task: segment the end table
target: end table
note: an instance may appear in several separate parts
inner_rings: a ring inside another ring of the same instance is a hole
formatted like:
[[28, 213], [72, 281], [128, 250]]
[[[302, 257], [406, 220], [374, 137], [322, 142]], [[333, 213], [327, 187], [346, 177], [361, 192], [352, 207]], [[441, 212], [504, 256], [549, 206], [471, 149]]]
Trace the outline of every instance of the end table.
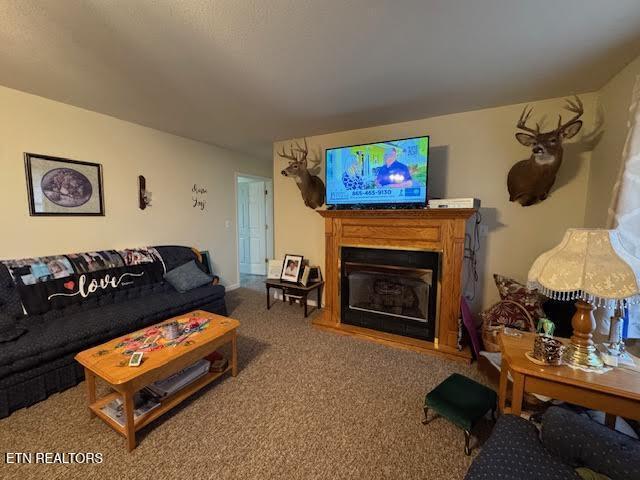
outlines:
[[321, 310], [322, 293], [324, 281], [311, 283], [306, 286], [299, 284], [274, 279], [270, 279], [265, 282], [267, 297], [267, 309], [271, 309], [270, 290], [272, 288], [281, 290], [283, 295], [283, 300], [288, 295], [299, 297], [302, 305], [304, 306], [304, 317], [308, 317], [308, 296], [314, 289], [317, 293], [317, 303], [316, 310]]

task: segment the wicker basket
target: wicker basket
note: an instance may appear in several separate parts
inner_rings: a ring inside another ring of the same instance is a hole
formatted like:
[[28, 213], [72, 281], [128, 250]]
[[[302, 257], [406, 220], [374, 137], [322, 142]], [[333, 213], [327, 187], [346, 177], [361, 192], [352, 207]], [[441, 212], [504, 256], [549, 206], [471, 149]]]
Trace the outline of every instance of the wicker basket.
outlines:
[[501, 350], [499, 340], [499, 336], [503, 329], [503, 325], [494, 326], [490, 326], [483, 322], [482, 331], [482, 338], [484, 346], [484, 350], [490, 352], [500, 352]]

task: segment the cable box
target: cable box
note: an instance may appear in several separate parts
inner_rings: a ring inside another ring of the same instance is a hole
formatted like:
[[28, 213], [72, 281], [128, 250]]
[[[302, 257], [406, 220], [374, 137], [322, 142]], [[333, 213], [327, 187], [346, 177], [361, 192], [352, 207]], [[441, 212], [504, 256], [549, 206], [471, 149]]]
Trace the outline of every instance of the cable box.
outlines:
[[475, 209], [480, 208], [480, 200], [475, 198], [451, 198], [449, 199], [433, 199], [428, 201], [428, 207], [435, 209], [447, 208], [462, 209]]

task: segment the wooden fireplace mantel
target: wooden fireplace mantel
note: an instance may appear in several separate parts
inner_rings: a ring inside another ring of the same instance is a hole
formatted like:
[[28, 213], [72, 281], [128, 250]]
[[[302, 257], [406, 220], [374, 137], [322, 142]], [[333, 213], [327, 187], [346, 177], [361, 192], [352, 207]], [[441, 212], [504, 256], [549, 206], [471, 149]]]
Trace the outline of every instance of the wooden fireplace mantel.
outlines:
[[[421, 352], [440, 353], [470, 362], [471, 356], [469, 348], [457, 350], [458, 322], [462, 289], [462, 273], [466, 222], [475, 213], [476, 209], [416, 209], [412, 210], [318, 210], [319, 214], [325, 218], [325, 310], [312, 323], [316, 327], [372, 340], [377, 342]], [[437, 313], [436, 338], [431, 342], [341, 323], [340, 316], [340, 253], [343, 246], [435, 251], [441, 253], [440, 283]]]

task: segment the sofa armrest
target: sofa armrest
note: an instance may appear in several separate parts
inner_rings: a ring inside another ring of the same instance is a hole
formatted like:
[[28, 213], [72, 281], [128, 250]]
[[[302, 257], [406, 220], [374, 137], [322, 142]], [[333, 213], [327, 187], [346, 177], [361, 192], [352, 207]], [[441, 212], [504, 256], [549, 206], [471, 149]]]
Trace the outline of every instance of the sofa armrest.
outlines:
[[578, 476], [573, 469], [548, 453], [543, 447], [538, 438], [537, 429], [529, 422], [515, 415], [502, 415], [498, 420], [491, 435], [474, 461], [466, 475], [465, 480], [507, 479], [530, 480], [579, 480]]
[[542, 420], [542, 443], [547, 450], [560, 458], [566, 463], [575, 467], [584, 466], [609, 477], [614, 480], [619, 479], [640, 479], [640, 441], [606, 427], [590, 419], [563, 408], [551, 407], [545, 413]]

